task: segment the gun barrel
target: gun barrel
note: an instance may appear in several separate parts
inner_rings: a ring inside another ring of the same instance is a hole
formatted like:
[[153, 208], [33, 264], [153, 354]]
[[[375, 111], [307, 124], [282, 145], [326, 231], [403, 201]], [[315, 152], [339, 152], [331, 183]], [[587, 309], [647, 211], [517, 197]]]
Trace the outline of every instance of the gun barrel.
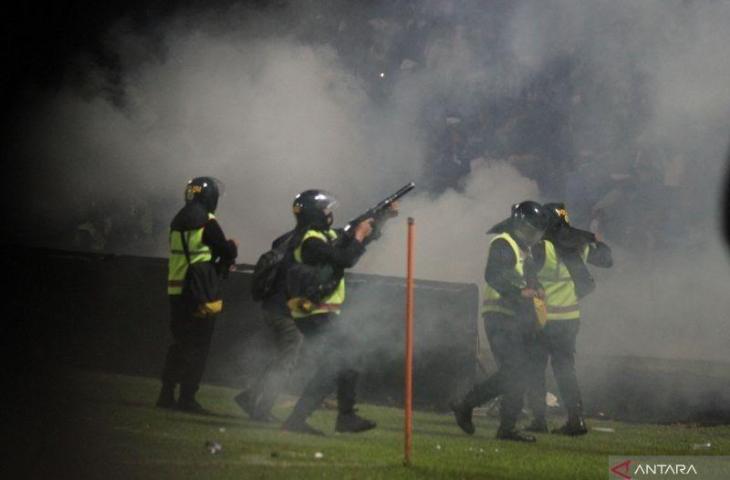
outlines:
[[361, 215], [350, 221], [344, 228], [345, 232], [348, 232], [361, 221], [372, 215], [377, 215], [384, 211], [388, 206], [402, 197], [415, 188], [415, 182], [409, 182], [393, 194], [380, 202], [374, 207], [371, 208]]
[[396, 193], [391, 196], [392, 200], [391, 201], [397, 200], [415, 188], [415, 183], [413, 182], [409, 182], [409, 183], [399, 189]]

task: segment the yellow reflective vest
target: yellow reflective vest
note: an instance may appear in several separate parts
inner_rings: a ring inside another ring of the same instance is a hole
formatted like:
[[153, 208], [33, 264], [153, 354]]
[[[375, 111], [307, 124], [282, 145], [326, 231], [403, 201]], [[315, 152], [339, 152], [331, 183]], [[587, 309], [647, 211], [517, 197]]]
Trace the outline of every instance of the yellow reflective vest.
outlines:
[[[508, 232], [494, 236], [490, 243], [490, 249], [493, 242], [499, 239], [505, 240], [511, 247], [514, 252], [516, 260], [514, 269], [510, 274], [510, 282], [516, 287], [520, 289], [526, 288], [527, 283], [524, 276], [524, 266], [526, 254]], [[484, 314], [491, 312], [495, 312], [510, 315], [516, 315], [511, 306], [505, 303], [500, 294], [486, 282], [483, 297], [483, 303], [481, 313]]]
[[[537, 275], [538, 279], [545, 291], [547, 308], [547, 320], [572, 320], [580, 318], [580, 311], [575, 288], [575, 284], [565, 263], [561, 261], [552, 242], [545, 240], [545, 263]], [[581, 255], [584, 262], [588, 253], [587, 245]]]
[[[317, 314], [332, 312], [338, 314], [345, 299], [345, 281], [343, 277], [338, 284], [334, 292], [318, 304], [313, 304], [305, 299], [293, 299], [288, 302], [290, 309], [293, 318], [302, 318]], [[331, 229], [326, 232], [315, 230], [309, 230], [305, 233], [297, 247], [294, 251], [294, 260], [299, 263], [302, 263], [302, 247], [305, 241], [311, 238], [317, 238], [324, 242], [330, 243], [338, 238], [337, 232]]]
[[[197, 229], [183, 231], [171, 230], [169, 238], [170, 252], [168, 267], [168, 295], [181, 295], [184, 281], [188, 267], [188, 263], [183, 246], [182, 235], [185, 235], [190, 257], [190, 264], [195, 263], [209, 261], [212, 259], [212, 253], [209, 247], [202, 242], [204, 226]], [[208, 220], [215, 218], [213, 214], [209, 213]]]

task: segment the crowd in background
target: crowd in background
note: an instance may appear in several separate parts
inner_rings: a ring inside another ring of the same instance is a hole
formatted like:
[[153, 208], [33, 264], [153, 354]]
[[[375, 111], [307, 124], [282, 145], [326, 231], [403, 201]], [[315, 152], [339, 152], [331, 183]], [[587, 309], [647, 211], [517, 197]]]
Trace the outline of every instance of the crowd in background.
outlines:
[[[478, 54], [463, 74], [490, 70], [488, 79], [469, 88], [468, 95], [446, 89], [433, 91], [433, 100], [423, 109], [421, 127], [428, 140], [426, 185], [435, 195], [448, 189], [461, 190], [469, 173], [481, 163], [506, 162], [537, 183], [544, 200], [567, 202], [574, 224], [600, 232], [610, 241], [642, 256], [673, 246], [695, 245], [702, 240], [693, 232], [694, 220], [709, 217], [696, 209], [704, 207], [691, 201], [697, 184], [690, 175], [702, 176], [701, 159], [694, 156], [691, 148], [669, 148], [675, 143], [651, 134], [651, 85], [642, 65], [629, 63], [631, 71], [621, 79], [598, 76], [584, 55], [576, 51], [559, 54], [527, 76], [519, 75], [520, 65], [509, 45], [509, 32], [504, 29], [514, 4], [504, 1], [478, 5], [479, 16], [470, 8], [456, 8], [448, 1], [443, 9], [432, 2], [394, 1], [380, 9], [381, 16], [373, 18], [361, 17], [351, 10], [309, 19], [317, 28], [306, 28], [323, 36], [318, 40], [337, 45], [338, 53], [367, 84], [373, 96], [387, 98], [401, 79], [429, 69], [442, 49], [453, 53], [458, 45], [470, 45]], [[688, 130], [700, 131], [704, 126], [687, 124]], [[630, 29], [630, 24], [616, 27]]]
[[[518, 64], [507, 45], [503, 16], [509, 14], [510, 2], [496, 2], [484, 7], [492, 12], [470, 19], [468, 10], [443, 12], [432, 2], [384, 1], [379, 8], [347, 2], [332, 2], [328, 15], [321, 14], [322, 1], [310, 9], [307, 1], [299, 3], [302, 14], [293, 25], [282, 21], [281, 30], [311, 43], [335, 46], [342, 63], [363, 83], [373, 100], [386, 102], [404, 77], [428, 70], [440, 47], [449, 49], [460, 42], [480, 46], [475, 72], [487, 65], [496, 80], [478, 86], [466, 96], [434, 89], [431, 102], [422, 109], [420, 128], [427, 143], [425, 178], [419, 180], [435, 196], [449, 189], [461, 190], [470, 172], [481, 164], [507, 163], [537, 183], [544, 200], [567, 202], [574, 225], [600, 232], [608, 241], [641, 254], [672, 246], [692, 245], [700, 241], [693, 234], [693, 191], [688, 182], [688, 173], [694, 169], [691, 151], [668, 151], [661, 140], [643, 132], [652, 112], [646, 100], [648, 84], [638, 65], [630, 81], [610, 85], [594, 75], [577, 54], [557, 56], [526, 78], [513, 79]], [[161, 199], [146, 199], [135, 205], [92, 205], [86, 217], [76, 225], [72, 240], [77, 248], [111, 252], [118, 245], [144, 241], [145, 236], [165, 230], [169, 211], [157, 209]], [[598, 105], [607, 114], [594, 115]], [[276, 1], [266, 8], [276, 8]]]

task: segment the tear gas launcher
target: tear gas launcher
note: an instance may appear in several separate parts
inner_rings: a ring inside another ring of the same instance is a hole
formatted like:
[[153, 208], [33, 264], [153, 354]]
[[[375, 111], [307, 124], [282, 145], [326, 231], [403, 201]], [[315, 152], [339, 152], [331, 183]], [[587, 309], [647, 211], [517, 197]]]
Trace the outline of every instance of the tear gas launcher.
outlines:
[[354, 234], [355, 227], [360, 223], [370, 218], [374, 218], [374, 230], [368, 240], [373, 240], [379, 236], [379, 227], [381, 223], [391, 215], [389, 208], [392, 204], [404, 196], [416, 187], [414, 182], [409, 182], [394, 193], [379, 202], [374, 206], [350, 221], [346, 224], [343, 230], [345, 236], [350, 236]]

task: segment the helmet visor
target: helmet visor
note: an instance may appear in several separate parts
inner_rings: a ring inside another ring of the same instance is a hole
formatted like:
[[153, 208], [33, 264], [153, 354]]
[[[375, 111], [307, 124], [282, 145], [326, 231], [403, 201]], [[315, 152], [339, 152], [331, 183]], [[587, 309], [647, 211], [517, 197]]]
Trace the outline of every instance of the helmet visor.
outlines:
[[514, 231], [519, 240], [527, 246], [531, 246], [535, 244], [540, 241], [544, 234], [544, 230], [536, 227], [524, 221], [517, 224]]
[[320, 209], [327, 215], [331, 214], [334, 210], [337, 207], [338, 203], [334, 196], [328, 192], [321, 191], [313, 198], [318, 208]]

